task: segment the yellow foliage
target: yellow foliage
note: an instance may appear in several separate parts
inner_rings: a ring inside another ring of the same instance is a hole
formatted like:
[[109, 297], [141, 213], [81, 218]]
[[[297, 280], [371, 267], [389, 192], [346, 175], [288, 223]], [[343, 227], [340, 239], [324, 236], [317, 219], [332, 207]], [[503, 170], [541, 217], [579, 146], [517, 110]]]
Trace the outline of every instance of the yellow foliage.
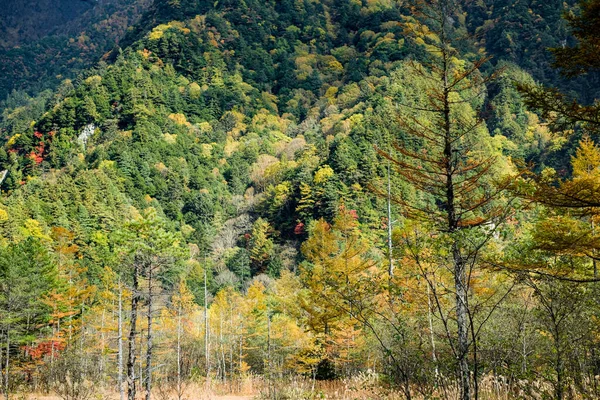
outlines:
[[193, 82], [189, 85], [188, 89], [190, 97], [194, 99], [198, 99], [199, 98], [202, 91], [202, 90], [199, 84], [195, 82]]
[[173, 113], [167, 117], [179, 125], [185, 125], [189, 126], [189, 124], [184, 114], [178, 113], [177, 114]]
[[100, 85], [102, 81], [102, 80], [101, 76], [97, 75], [94, 75], [89, 77], [84, 81], [86, 85], [93, 87], [96, 87]]
[[313, 179], [315, 184], [323, 184], [333, 176], [334, 176], [334, 172], [332, 168], [327, 165], [324, 165], [316, 171]]
[[586, 136], [581, 141], [574, 157], [572, 157], [572, 163], [574, 179], [589, 177], [600, 177], [600, 149], [590, 138]]
[[213, 146], [210, 144], [201, 144], [201, 153], [202, 157], [206, 158], [210, 158], [212, 156]]
[[167, 143], [171, 144], [175, 144], [177, 141], [177, 134], [173, 134], [165, 133], [164, 135], [163, 133], [163, 138]]
[[51, 241], [49, 234], [45, 233], [39, 221], [32, 219], [27, 219], [24, 224], [21, 230], [25, 237], [34, 237], [46, 241]]
[[330, 100], [330, 104], [333, 104], [333, 102], [335, 99], [336, 95], [338, 92], [338, 88], [334, 86], [332, 86], [328, 88], [325, 94], [325, 97]]
[[344, 67], [343, 66], [339, 61], [335, 60], [334, 61], [330, 61], [327, 66], [327, 69], [331, 72], [339, 73], [344, 71]]
[[278, 209], [284, 206], [288, 201], [292, 192], [292, 187], [290, 182], [286, 181], [277, 185], [271, 190], [272, 202], [272, 206], [274, 209]]
[[[279, 160], [275, 157], [267, 154], [260, 154], [256, 162], [251, 166], [250, 175], [251, 180], [253, 181], [256, 187], [260, 189], [264, 188], [267, 184], [266, 173], [267, 169], [276, 164], [279, 164]], [[272, 167], [270, 171], [273, 171]]]
[[240, 142], [237, 141], [231, 137], [228, 136], [224, 147], [224, 155], [229, 158], [232, 154], [236, 152], [240, 145]]
[[163, 24], [156, 27], [150, 32], [149, 37], [150, 40], [157, 40], [163, 37], [164, 33], [164, 32], [168, 27], [168, 25]]
[[195, 229], [191, 226], [187, 224], [182, 224], [181, 228], [180, 229], [181, 233], [185, 236], [189, 235], [195, 231]]
[[151, 53], [148, 49], [144, 49], [137, 52], [145, 59], [148, 59], [151, 54]]
[[233, 126], [228, 132], [228, 134], [235, 138], [239, 137], [243, 133], [246, 131], [247, 126], [243, 122], [245, 118], [245, 115], [239, 112], [235, 111], [227, 111], [220, 120], [226, 120], [231, 121]]
[[190, 29], [185, 27], [184, 24], [178, 21], [172, 21], [167, 24], [161, 24], [156, 27], [149, 33], [148, 38], [151, 40], [157, 40], [163, 37], [165, 32], [170, 29], [175, 28], [184, 33], [185, 34], [190, 34]]
[[7, 141], [6, 145], [7, 147], [11, 147], [15, 144], [17, 140], [21, 135], [22, 134], [15, 134]]
[[353, 114], [349, 119], [350, 124], [351, 128], [361, 125], [364, 120], [364, 115], [362, 114]]
[[264, 103], [276, 111], [278, 110], [277, 105], [277, 96], [273, 94], [266, 92], [261, 92], [261, 97]]
[[164, 174], [165, 173], [169, 170], [163, 162], [159, 162], [155, 164], [155, 168], [160, 172]]
[[212, 127], [209, 122], [202, 122], [198, 124], [197, 125], [197, 126], [201, 133], [207, 133], [212, 132]]
[[115, 161], [111, 160], [102, 160], [100, 163], [98, 168], [101, 169], [111, 169], [115, 167], [116, 165]]

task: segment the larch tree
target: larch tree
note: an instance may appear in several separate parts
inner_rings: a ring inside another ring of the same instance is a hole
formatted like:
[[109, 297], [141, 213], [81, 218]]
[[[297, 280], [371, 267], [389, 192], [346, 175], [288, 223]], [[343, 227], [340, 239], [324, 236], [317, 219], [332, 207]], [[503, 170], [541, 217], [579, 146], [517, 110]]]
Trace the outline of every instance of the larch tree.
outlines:
[[[321, 342], [324, 349], [321, 362], [326, 363], [331, 362], [344, 372], [352, 363], [352, 352], [357, 346], [357, 338], [361, 335], [364, 328], [375, 335], [384, 353], [390, 354], [390, 348], [382, 338], [382, 333], [374, 321], [380, 319], [386, 312], [377, 298], [384, 288], [383, 281], [387, 281], [387, 271], [380, 270], [374, 256], [370, 251], [372, 247], [369, 239], [360, 231], [357, 212], [342, 205], [332, 225], [322, 219], [316, 221], [310, 226], [308, 238], [302, 246], [302, 250], [307, 261], [300, 266], [300, 279], [306, 288], [297, 294], [297, 303], [303, 313], [305, 323]], [[399, 363], [394, 363], [394, 374], [400, 376], [406, 393], [410, 392], [408, 386], [408, 376]]]
[[[407, 33], [417, 45], [423, 47], [426, 53], [421, 62], [412, 61], [406, 62], [404, 79], [410, 80], [410, 87], [406, 84], [389, 98], [397, 134], [393, 147], [395, 154], [379, 149], [379, 153], [394, 164], [397, 173], [412, 187], [413, 196], [396, 196], [395, 200], [406, 217], [427, 223], [438, 244], [439, 264], [447, 266], [453, 275], [454, 308], [456, 331], [453, 339], [448, 331], [450, 344], [456, 359], [461, 399], [477, 398], [477, 380], [473, 381], [469, 361], [469, 353], [474, 347], [477, 335], [470, 335], [473, 315], [469, 302], [473, 271], [479, 260], [480, 251], [492, 238], [494, 232], [505, 217], [508, 209], [503, 200], [505, 184], [498, 185], [500, 156], [492, 149], [490, 137], [477, 110], [485, 94], [485, 83], [494, 76], [485, 77], [479, 70], [489, 59], [484, 56], [471, 61], [464, 58], [455, 44], [464, 39], [459, 23], [457, 2], [450, 0], [425, 0], [415, 2], [412, 8], [412, 17], [407, 17], [404, 25]], [[382, 190], [382, 196], [387, 196], [387, 192]]]
[[[562, 280], [583, 283], [599, 282], [598, 263], [600, 259], [600, 234], [597, 227], [600, 217], [600, 147], [585, 135], [571, 160], [572, 176], [567, 179], [560, 179], [552, 168], [547, 168], [539, 174], [529, 173], [526, 179], [520, 180], [513, 185], [513, 190], [525, 199], [538, 205], [538, 216], [531, 230], [532, 240], [528, 245], [529, 250], [528, 254], [536, 254], [540, 257], [515, 257], [497, 266], [507, 270], [532, 273], [540, 277], [551, 277]], [[569, 258], [570, 262], [561, 262], [560, 257]]]

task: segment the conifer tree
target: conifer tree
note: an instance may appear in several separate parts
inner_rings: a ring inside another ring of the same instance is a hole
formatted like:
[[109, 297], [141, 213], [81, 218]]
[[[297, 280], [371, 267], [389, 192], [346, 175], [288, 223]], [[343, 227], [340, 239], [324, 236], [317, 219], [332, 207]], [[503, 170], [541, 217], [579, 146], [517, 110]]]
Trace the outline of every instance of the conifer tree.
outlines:
[[3, 336], [3, 345], [2, 386], [5, 398], [9, 399], [11, 388], [11, 369], [21, 346], [28, 344], [28, 336], [34, 334], [39, 334], [40, 328], [45, 326], [50, 317], [50, 310], [44, 300], [57, 285], [58, 277], [57, 271], [48, 251], [36, 238], [29, 238], [24, 241], [5, 248], [0, 248], [0, 309], [2, 310], [0, 322]]
[[[153, 328], [156, 311], [155, 306], [155, 297], [161, 292], [161, 279], [169, 265], [173, 273], [178, 260], [186, 251], [179, 245], [180, 239], [167, 230], [162, 219], [158, 216], [155, 209], [149, 208], [126, 224], [123, 234], [122, 243], [125, 253], [125, 261], [131, 264], [131, 287], [130, 330], [128, 338], [128, 344], [129, 352], [127, 366], [128, 398], [134, 400], [137, 392], [135, 371], [136, 355], [135, 344], [138, 333], [137, 324], [140, 302], [145, 300], [147, 308], [146, 314], [147, 322], [145, 381], [146, 399], [150, 400], [152, 385], [152, 368], [154, 344]], [[145, 293], [140, 281], [145, 278], [146, 282], [146, 288]]]
[[[457, 364], [461, 400], [473, 399], [473, 386], [477, 397], [477, 381], [473, 382], [469, 362], [469, 352], [476, 344], [469, 337], [472, 315], [469, 305], [472, 272], [478, 261], [480, 248], [488, 242], [495, 227], [501, 223], [506, 211], [500, 201], [504, 186], [494, 187], [496, 157], [489, 145], [489, 135], [475, 108], [484, 92], [485, 84], [491, 77], [484, 77], [479, 69], [488, 60], [485, 56], [470, 62], [464, 61], [456, 45], [460, 34], [457, 2], [450, 0], [425, 0], [415, 2], [412, 8], [412, 17], [407, 17], [405, 28], [416, 44], [423, 47], [427, 54], [421, 62], [408, 61], [406, 77], [412, 77], [411, 88], [396, 97], [394, 118], [397, 122], [397, 139], [394, 145], [395, 154], [382, 150], [378, 152], [395, 165], [397, 173], [412, 186], [416, 198], [399, 197], [395, 199], [406, 217], [425, 221], [438, 234], [443, 256], [439, 263], [446, 263], [454, 276], [453, 290], [455, 295], [456, 337], [450, 342]], [[381, 191], [381, 196], [387, 196], [387, 192]]]

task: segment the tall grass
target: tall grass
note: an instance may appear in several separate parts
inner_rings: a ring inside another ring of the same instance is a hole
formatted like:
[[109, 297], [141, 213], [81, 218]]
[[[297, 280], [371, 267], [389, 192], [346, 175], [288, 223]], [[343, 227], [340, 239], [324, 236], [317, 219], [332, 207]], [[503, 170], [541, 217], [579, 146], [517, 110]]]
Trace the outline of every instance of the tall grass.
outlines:
[[[234, 400], [238, 398], [262, 400], [398, 400], [405, 399], [404, 394], [385, 383], [378, 374], [371, 372], [364, 372], [348, 378], [331, 381], [314, 381], [308, 378], [297, 376], [275, 380], [268, 380], [260, 376], [249, 375], [236, 380], [224, 382], [219, 380], [205, 379], [195, 382], [189, 382], [178, 389], [167, 381], [157, 381], [153, 391], [153, 400]], [[554, 398], [552, 385], [547, 382], [520, 380], [511, 381], [501, 376], [486, 375], [481, 378], [479, 386], [479, 400], [542, 400]], [[411, 393], [412, 399], [421, 400], [447, 399], [448, 400], [459, 399], [458, 386], [448, 379], [439, 379], [437, 387], [413, 387]], [[598, 382], [583, 382], [577, 385], [570, 381], [566, 389], [566, 397], [573, 400], [599, 398], [597, 390]], [[96, 392], [87, 400], [119, 400], [119, 395], [112, 387], [103, 389], [96, 385]], [[62, 396], [55, 394], [40, 394], [22, 393], [13, 397], [16, 400], [67, 400]], [[139, 392], [139, 399], [143, 398], [144, 392]]]

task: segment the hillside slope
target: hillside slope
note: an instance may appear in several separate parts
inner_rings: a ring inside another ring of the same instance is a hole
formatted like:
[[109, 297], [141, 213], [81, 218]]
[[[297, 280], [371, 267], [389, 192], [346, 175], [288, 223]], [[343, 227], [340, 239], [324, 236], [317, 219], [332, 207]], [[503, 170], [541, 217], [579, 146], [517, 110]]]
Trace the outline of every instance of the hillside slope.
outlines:
[[125, 34], [128, 28], [135, 23], [149, 5], [151, 0], [128, 0], [122, 1], [106, 0], [14, 1], [10, 0], [4, 3], [0, 13], [0, 103], [12, 90], [23, 90], [31, 94], [35, 94], [44, 89], [55, 88], [62, 79], [76, 77], [78, 72], [97, 63], [104, 53], [112, 49]]
[[[104, 17], [71, 41], [65, 32], [3, 53], [4, 89], [11, 85], [32, 91], [59, 84], [34, 96], [19, 91], [6, 100], [0, 124], [0, 273], [7, 284], [0, 286], [0, 300], [9, 311], [0, 320], [11, 367], [5, 375], [24, 387], [61, 385], [66, 368], [83, 370], [74, 376], [116, 385], [118, 353], [123, 356], [123, 320], [130, 326], [129, 388], [142, 368], [169, 388], [182, 373], [190, 382], [208, 375], [229, 384], [261, 375], [271, 388], [271, 379], [304, 376], [313, 380], [358, 376], [384, 387], [410, 392], [412, 383], [427, 395], [438, 390], [439, 377], [456, 374], [456, 285], [467, 279], [466, 264], [475, 271], [464, 294], [474, 305], [470, 329], [478, 354], [460, 353], [477, 371], [514, 377], [517, 383], [552, 376], [554, 346], [584, 338], [563, 354], [577, 354], [595, 339], [597, 315], [569, 314], [564, 321], [589, 321], [553, 340], [543, 306], [536, 303], [540, 290], [529, 273], [514, 276], [496, 271], [496, 262], [528, 263], [589, 272], [592, 262], [577, 249], [536, 248], [532, 241], [550, 243], [559, 228], [544, 221], [562, 224], [597, 245], [593, 220], [570, 220], [556, 211], [521, 200], [514, 191], [532, 192], [536, 182], [514, 177], [518, 164], [532, 164], [549, 179], [595, 182], [600, 152], [587, 138], [577, 150], [583, 131], [578, 127], [569, 135], [551, 131], [541, 117], [527, 108], [514, 82], [557, 81], [542, 47], [560, 42], [565, 34], [556, 13], [572, 3], [472, 1], [441, 19], [442, 35], [434, 23], [403, 2], [383, 0], [155, 0], [152, 5], [131, 1]], [[557, 300], [587, 312], [597, 297], [565, 285]], [[77, 77], [29, 85], [28, 76], [52, 76], [64, 70]], [[592, 355], [572, 370], [592, 371], [598, 356]], [[137, 325], [138, 307], [145, 307], [143, 324]], [[497, 58], [485, 62], [486, 50]], [[106, 51], [101, 63], [92, 58]], [[559, 291], [549, 284], [549, 297]], [[547, 12], [549, 25], [539, 22]]]

